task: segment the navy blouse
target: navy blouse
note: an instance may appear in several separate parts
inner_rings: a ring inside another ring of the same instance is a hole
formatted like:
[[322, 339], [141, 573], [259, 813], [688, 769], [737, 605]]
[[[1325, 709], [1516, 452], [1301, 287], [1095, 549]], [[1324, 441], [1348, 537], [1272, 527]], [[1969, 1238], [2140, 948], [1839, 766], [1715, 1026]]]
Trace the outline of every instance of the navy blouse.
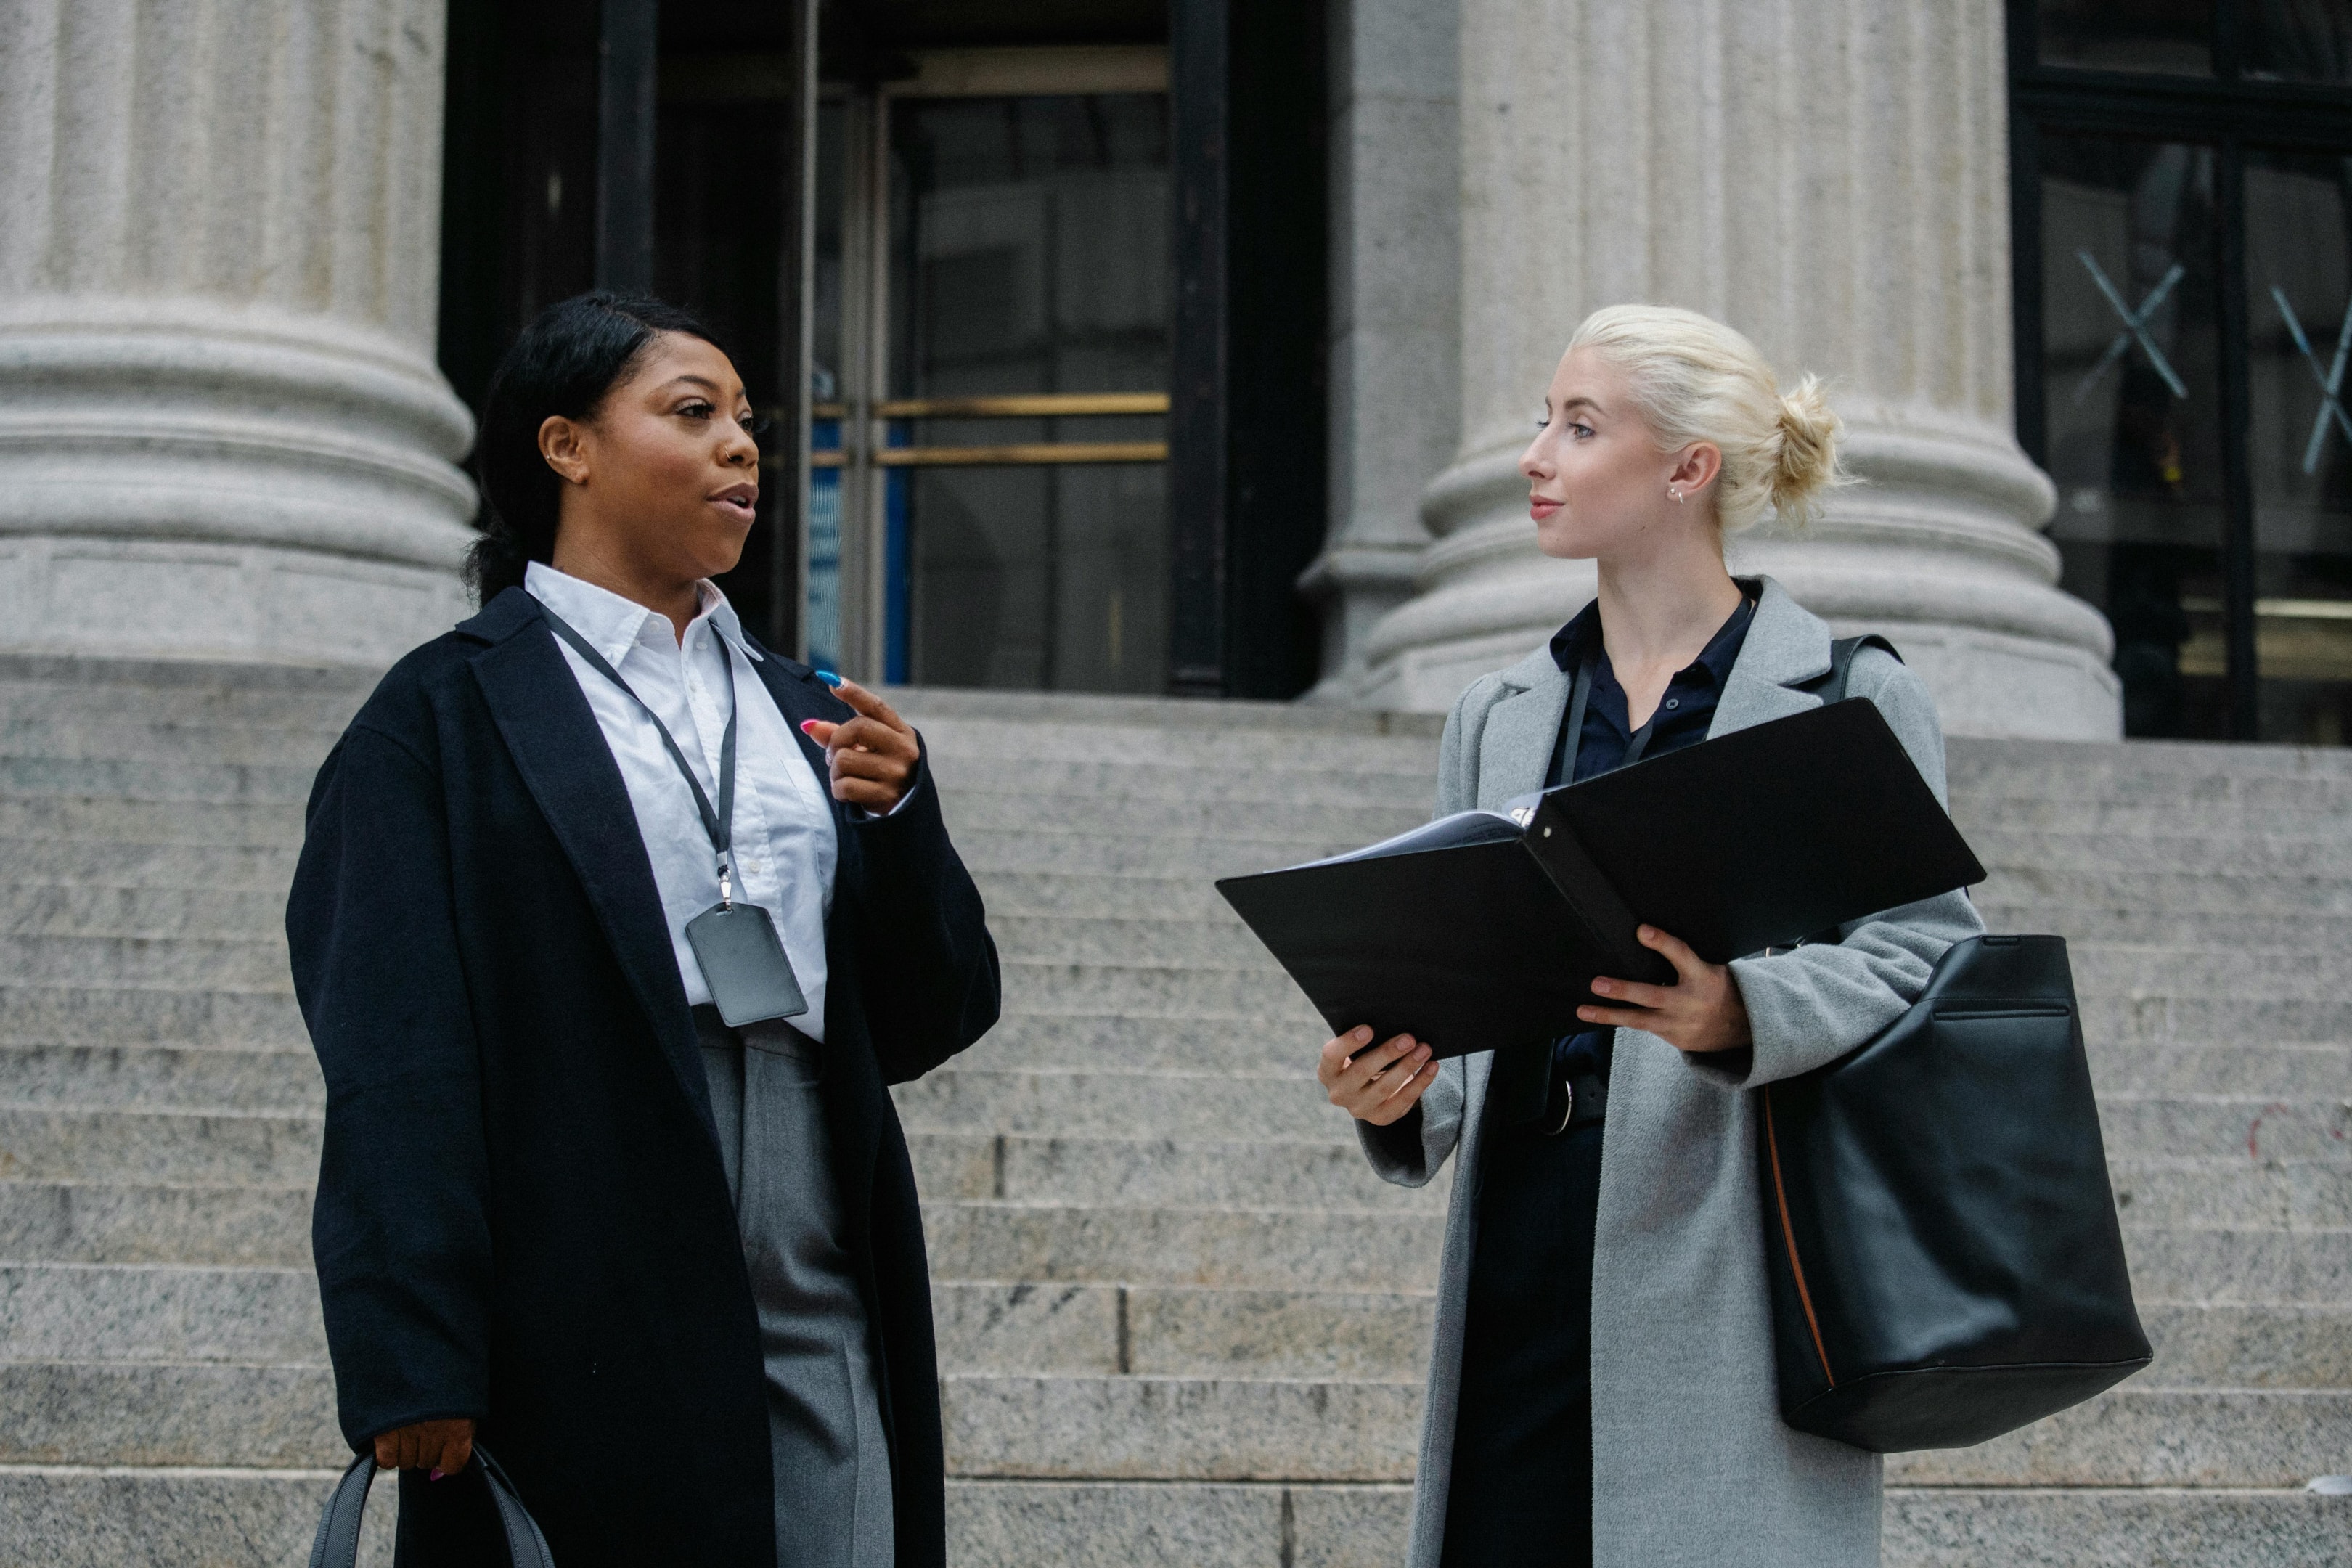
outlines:
[[[1591, 602], [1552, 637], [1549, 647], [1559, 667], [1573, 679], [1579, 664], [1590, 653], [1596, 661], [1575, 761], [1575, 782], [1610, 772], [1622, 765], [1640, 734], [1648, 734], [1643, 759], [1682, 749], [1706, 740], [1722, 690], [1738, 656], [1754, 613], [1754, 600], [1746, 597], [1693, 662], [1675, 673], [1653, 714], [1639, 731], [1630, 725], [1627, 698], [1602, 645], [1599, 600]], [[1614, 1031], [1601, 1029], [1562, 1037], [1554, 1046], [1554, 1078], [1571, 1074], [1607, 1074], [1611, 1062]], [[1564, 717], [1545, 782], [1548, 788], [1568, 781], [1562, 777], [1568, 747], [1568, 725]]]

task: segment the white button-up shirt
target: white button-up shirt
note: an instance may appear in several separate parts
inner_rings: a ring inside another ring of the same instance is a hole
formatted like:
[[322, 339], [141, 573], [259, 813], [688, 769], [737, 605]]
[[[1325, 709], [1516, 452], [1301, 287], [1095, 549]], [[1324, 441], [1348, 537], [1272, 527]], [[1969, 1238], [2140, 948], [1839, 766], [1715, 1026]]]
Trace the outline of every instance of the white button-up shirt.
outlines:
[[[699, 584], [701, 611], [679, 641], [667, 616], [534, 562], [527, 567], [524, 588], [581, 634], [666, 725], [715, 807], [720, 746], [729, 714], [727, 663], [731, 660], [739, 713], [732, 836], [735, 899], [769, 910], [809, 1005], [792, 1024], [813, 1038], [824, 1039], [827, 975], [825, 930], [838, 848], [829, 795], [755, 669], [737, 616], [720, 592], [707, 580]], [[688, 922], [721, 900], [716, 857], [695, 801], [646, 712], [569, 646], [558, 640], [622, 773], [651, 864], [689, 1005], [712, 999], [684, 930]]]

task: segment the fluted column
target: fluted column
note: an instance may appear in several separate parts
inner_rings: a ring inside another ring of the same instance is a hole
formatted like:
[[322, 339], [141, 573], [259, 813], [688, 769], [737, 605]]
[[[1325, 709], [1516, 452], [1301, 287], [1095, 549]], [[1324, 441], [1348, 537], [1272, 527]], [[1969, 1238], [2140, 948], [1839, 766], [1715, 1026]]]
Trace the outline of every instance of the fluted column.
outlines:
[[0, 646], [97, 652], [368, 662], [386, 660], [463, 615], [457, 576], [474, 492], [454, 464], [470, 440], [470, 419], [434, 365], [445, 5], [433, 0], [0, 0]]
[[1948, 728], [1959, 732], [2110, 739], [2120, 726], [2107, 625], [2092, 608], [2055, 589], [2058, 554], [2042, 535], [2055, 493], [2012, 438], [2005, 85], [2000, 0], [1462, 0], [1462, 438], [1454, 460], [1424, 492], [1424, 514], [1437, 539], [1423, 556], [1413, 598], [1373, 628], [1357, 700], [1408, 708], [1442, 708], [1475, 675], [1517, 658], [1591, 595], [1592, 567], [1538, 555], [1515, 465], [1561, 346], [1585, 312], [1607, 303], [1639, 300], [1696, 307], [1746, 331], [1787, 377], [1810, 369], [1830, 377], [1860, 485], [1835, 497], [1826, 518], [1803, 535], [1762, 531], [1734, 541], [1734, 567], [1769, 572], [1837, 626], [1887, 631], [1936, 692]]

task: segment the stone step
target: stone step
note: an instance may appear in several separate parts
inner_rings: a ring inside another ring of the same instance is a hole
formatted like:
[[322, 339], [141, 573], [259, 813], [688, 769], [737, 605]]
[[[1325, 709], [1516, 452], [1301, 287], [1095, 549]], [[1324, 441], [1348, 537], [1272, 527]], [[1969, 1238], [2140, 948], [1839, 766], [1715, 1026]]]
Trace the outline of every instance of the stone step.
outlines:
[[0, 1363], [147, 1363], [316, 1365], [326, 1362], [327, 1347], [316, 1277], [309, 1269], [0, 1262]]
[[2269, 1159], [2331, 1162], [2352, 1168], [2352, 1104], [2342, 1100], [2288, 1100], [2235, 1096], [2162, 1096], [2120, 1091], [2102, 1094], [2099, 1103], [2103, 1137], [2111, 1158], [2161, 1157], [2222, 1160], [2237, 1154], [2251, 1163]]
[[[0, 862], [9, 866], [13, 878], [36, 886], [79, 885], [105, 889], [131, 886], [157, 890], [234, 891], [277, 902], [281, 910], [297, 864], [299, 833], [267, 836], [255, 844], [136, 843], [126, 839], [11, 837], [0, 832]], [[7, 814], [9, 803], [0, 802], [0, 816]]]
[[2196, 1159], [2168, 1155], [2108, 1158], [2118, 1210], [2125, 1226], [2179, 1230], [2217, 1229], [2328, 1231], [2352, 1228], [2352, 1163], [2341, 1159], [2246, 1158], [2242, 1152], [2235, 1157]]
[[1052, 1015], [1019, 1014], [1002, 1017], [993, 1030], [955, 1060], [996, 1069], [1132, 1068], [1138, 1070], [1278, 1072], [1300, 1070], [1301, 1062], [1310, 1067], [1328, 1033], [1318, 1020], [1302, 1026], [1299, 1020], [1215, 1019], [1135, 1016], [1111, 1013], [1070, 1012]]
[[1412, 1489], [1400, 1485], [1065, 1481], [950, 1479], [947, 1491], [948, 1561], [958, 1568], [1393, 1568], [1404, 1560]]
[[1236, 916], [1186, 919], [1055, 914], [1041, 916], [1004, 912], [992, 900], [988, 923], [1002, 957], [1031, 963], [1056, 963], [1148, 962], [1165, 964], [1264, 967], [1269, 952]]
[[[1990, 868], [1992, 876], [1972, 894], [1986, 903], [2014, 907], [2074, 908], [2088, 906], [2151, 910], [2171, 914], [2244, 914], [2293, 917], [2305, 914], [2352, 915], [2352, 888], [2343, 877], [2327, 875], [2254, 874], [2238, 871], [2194, 872], [2179, 869], [2126, 870], [2109, 867], [2075, 868], [2042, 865], [2005, 865]], [[2017, 929], [2042, 930], [2047, 922], [2029, 915]]]
[[0, 1041], [33, 1044], [109, 1047], [131, 1044], [310, 1050], [309, 1037], [291, 992], [83, 987], [0, 984]]
[[1948, 760], [1952, 779], [2013, 775], [2029, 784], [2045, 786], [2044, 793], [2072, 783], [2096, 789], [2110, 781], [2188, 779], [2205, 789], [2257, 779], [2352, 780], [2352, 764], [2342, 749], [2198, 742], [2135, 740], [2121, 743], [2084, 742], [1956, 737], [1948, 743]]
[[115, 720], [133, 715], [193, 722], [238, 717], [249, 722], [294, 721], [292, 715], [311, 715], [337, 729], [376, 686], [382, 672], [362, 668], [188, 659], [137, 659], [74, 655], [12, 653], [0, 656], [0, 715], [14, 718], [52, 713], [68, 716], [100, 709]]
[[1425, 1373], [1434, 1318], [1434, 1297], [1422, 1294], [1169, 1289], [1160, 1287], [943, 1281], [932, 1290], [942, 1373], [1286, 1378], [1418, 1381]]
[[1349, 835], [1138, 834], [1088, 831], [1056, 823], [1024, 828], [967, 829], [955, 820], [952, 803], [947, 808], [957, 850], [976, 876], [1001, 871], [1195, 877], [1204, 881], [1294, 866], [1360, 847], [1368, 839]]
[[17, 876], [0, 887], [0, 932], [28, 936], [74, 936], [147, 939], [228, 938], [282, 941], [286, 904], [285, 889], [209, 886], [177, 888], [71, 881], [41, 882]]
[[2318, 1568], [2352, 1562], [2352, 1502], [2304, 1490], [2198, 1488], [2090, 1489], [1899, 1488], [1885, 1492], [1883, 1530], [1884, 1568]]
[[986, 904], [992, 923], [1000, 916], [1102, 919], [1240, 921], [1209, 879], [1189, 874], [1093, 874], [1081, 871], [1053, 872], [1001, 867], [974, 869], [973, 876]]
[[1058, 1479], [1384, 1481], [1410, 1479], [1416, 1447], [1421, 1389], [1414, 1383], [1222, 1378], [1040, 1376], [970, 1373], [943, 1375], [940, 1384], [947, 1468], [954, 1476]]
[[70, 935], [0, 935], [0, 971], [20, 984], [52, 986], [261, 992], [291, 994], [292, 984], [283, 936], [275, 933], [256, 937], [178, 936], [163, 938]]
[[1436, 794], [1434, 747], [1398, 755], [1385, 770], [1360, 766], [1341, 769], [1266, 755], [1246, 764], [1209, 765], [1112, 757], [1087, 760], [948, 750], [940, 736], [926, 732], [933, 773], [950, 800], [979, 792], [1012, 797], [1076, 797], [1088, 802], [1152, 801], [1254, 804], [1321, 804], [1343, 806], [1391, 808], [1429, 816]]
[[[1434, 1296], [1418, 1291], [1355, 1292], [943, 1280], [934, 1290], [943, 1372], [1228, 1376], [1418, 1381], [1425, 1373], [1434, 1320]], [[2142, 1319], [2158, 1358], [2138, 1382], [2171, 1389], [2352, 1390], [2352, 1309], [2338, 1303], [2300, 1306], [2142, 1303]]]
[[1120, 1208], [992, 1202], [926, 1203], [923, 1212], [932, 1274], [937, 1279], [1190, 1286], [1283, 1290], [1426, 1290], [1433, 1289], [1444, 1216], [1433, 1209]]
[[287, 1186], [315, 1182], [322, 1139], [321, 1119], [302, 1113], [78, 1110], [0, 1106], [0, 1172], [14, 1181], [201, 1185]]
[[234, 1455], [244, 1464], [265, 1468], [341, 1468], [352, 1456], [336, 1426], [333, 1375], [323, 1361], [313, 1365], [197, 1363], [0, 1362], [0, 1465], [201, 1466]]
[[2269, 948], [2242, 943], [2228, 949], [2170, 945], [2150, 946], [2071, 942], [2068, 954], [2079, 992], [2096, 996], [2262, 997], [2298, 1001], [2330, 1000], [2352, 991], [2352, 953], [2326, 951], [2311, 945]]
[[0, 1044], [0, 1103], [26, 1108], [258, 1111], [320, 1113], [323, 1106], [323, 1081], [310, 1050], [131, 1046], [96, 1047]]
[[1949, 813], [1965, 834], [1972, 835], [1981, 827], [2068, 833], [2095, 832], [2166, 838], [2181, 831], [2184, 822], [2193, 822], [2199, 837], [2278, 838], [2305, 841], [2327, 837], [2352, 804], [2352, 785], [2339, 785], [2295, 801], [2263, 800], [2185, 803], [2048, 795], [1954, 794]]
[[1117, 1207], [1352, 1209], [1443, 1212], [1450, 1186], [1450, 1169], [1423, 1188], [1406, 1188], [1383, 1182], [1372, 1173], [1354, 1137], [1342, 1131], [1341, 1139], [1231, 1142], [1154, 1136], [1125, 1139], [1021, 1135], [990, 1131], [939, 1132], [916, 1130], [908, 1135], [919, 1190], [929, 1200], [1008, 1201], [1015, 1204]]
[[0, 1258], [63, 1262], [308, 1268], [310, 1265], [311, 1177], [307, 1172], [300, 1184], [272, 1186], [143, 1184], [0, 1179]]
[[2352, 877], [2352, 845], [2340, 834], [2277, 838], [2258, 835], [2202, 832], [2203, 824], [2186, 824], [2170, 835], [2152, 836], [2116, 832], [2038, 830], [2005, 824], [1979, 826], [1967, 832], [1970, 846], [1985, 867], [2015, 872], [2042, 869], [2257, 877], [2295, 879], [2333, 879], [2340, 885]]
[[316, 760], [301, 763], [255, 763], [191, 761], [171, 762], [54, 758], [0, 754], [0, 795], [27, 802], [103, 799], [121, 802], [184, 805], [299, 805], [307, 798], [319, 766]]
[[2095, 1037], [2086, 1046], [2094, 1082], [2103, 1096], [2129, 1089], [2165, 1096], [2230, 1092], [2269, 1099], [2308, 1100], [2352, 1098], [2352, 1045], [2304, 1043], [2229, 1045], [2117, 1042]]
[[[112, 795], [50, 794], [0, 795], [0, 841], [93, 841], [124, 856], [142, 846], [166, 846], [274, 848], [290, 854], [299, 847], [303, 826], [303, 794], [282, 800], [219, 802], [126, 798]], [[94, 868], [140, 864], [108, 856], [86, 862]], [[132, 873], [124, 871], [98, 878], [108, 882], [127, 879]]]
[[959, 845], [969, 835], [1067, 830], [1127, 837], [1193, 837], [1255, 842], [1266, 840], [1344, 841], [1349, 847], [1389, 838], [1428, 821], [1427, 806], [1361, 805], [1308, 801], [1233, 801], [1017, 794], [943, 788], [942, 804]]
[[[1305, 1071], [1315, 1042], [1304, 1042], [1298, 1069], [1284, 1074], [1053, 1070], [1003, 1071], [953, 1063], [896, 1090], [900, 1115], [910, 1131], [997, 1131], [1048, 1136], [1343, 1140], [1349, 1125]], [[2298, 1100], [2233, 1095], [2161, 1095], [2113, 1089], [2101, 1097], [2102, 1127], [2110, 1156], [2167, 1155], [2219, 1159], [2231, 1156], [2352, 1160], [2352, 1104], [2341, 1099]]]
[[[1402, 1480], [1411, 1477], [1421, 1403], [1418, 1384], [1403, 1382], [965, 1374], [940, 1379], [949, 1470], [957, 1476], [1134, 1479]], [[2285, 1488], [2330, 1470], [2352, 1441], [2352, 1393], [2141, 1389], [2132, 1384], [1978, 1448], [1888, 1457], [1888, 1481], [1904, 1485], [2215, 1486]]]
[[1988, 928], [1997, 931], [2042, 931], [2082, 943], [2206, 949], [2255, 948], [2300, 949], [2329, 954], [2352, 951], [2352, 915], [2270, 910], [2197, 911], [2150, 906], [2057, 906], [2031, 900], [2002, 903], [1980, 889], [1974, 901]]
[[1008, 1014], [1110, 1013], [1127, 1016], [1236, 1020], [1292, 1021], [1293, 1026], [1314, 1030], [1320, 1023], [1310, 1005], [1279, 968], [1139, 963], [1033, 963], [1013, 959], [1002, 961], [1003, 1011]]
[[2352, 1300], [2352, 1229], [2310, 1230], [2156, 1227], [2127, 1224], [2123, 1232], [2136, 1297], [2143, 1304], [2179, 1301], [2249, 1305], [2332, 1304]]
[[36, 759], [57, 763], [127, 762], [172, 768], [224, 764], [301, 767], [316, 771], [344, 727], [341, 722], [290, 722], [240, 721], [204, 716], [163, 717], [121, 711], [113, 701], [76, 713], [15, 714], [8, 696], [0, 693], [0, 759]]
[[2166, 1388], [2134, 1380], [2092, 1401], [1976, 1447], [1887, 1457], [1887, 1484], [1901, 1486], [2230, 1487], [2289, 1488], [2323, 1474], [2340, 1473], [2352, 1448], [2352, 1393]]
[[[51, 1568], [286, 1568], [306, 1562], [320, 1512], [340, 1475], [341, 1460], [331, 1469], [0, 1465], [0, 1562]], [[358, 1562], [367, 1568], [391, 1568], [396, 1517], [395, 1487], [380, 1480], [365, 1516]]]

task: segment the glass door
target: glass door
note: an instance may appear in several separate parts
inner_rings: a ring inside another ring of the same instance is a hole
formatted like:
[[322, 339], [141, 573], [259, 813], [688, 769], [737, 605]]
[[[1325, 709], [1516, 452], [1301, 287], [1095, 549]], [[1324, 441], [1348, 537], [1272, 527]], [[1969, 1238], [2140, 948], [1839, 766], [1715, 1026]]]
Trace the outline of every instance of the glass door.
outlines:
[[1163, 57], [1157, 51], [1042, 51], [1016, 75], [926, 68], [912, 80], [828, 100], [820, 117], [814, 447], [805, 614], [811, 658], [918, 684], [1007, 689], [1157, 692], [1166, 689], [1170, 570], [1165, 421], [1170, 353], [1170, 148]]
[[2255, 551], [2254, 642], [2263, 683], [2261, 731], [2266, 736], [2337, 745], [2352, 738], [2352, 419], [2346, 411], [2352, 386], [2352, 157], [2249, 152], [2245, 179], [2252, 467]]

